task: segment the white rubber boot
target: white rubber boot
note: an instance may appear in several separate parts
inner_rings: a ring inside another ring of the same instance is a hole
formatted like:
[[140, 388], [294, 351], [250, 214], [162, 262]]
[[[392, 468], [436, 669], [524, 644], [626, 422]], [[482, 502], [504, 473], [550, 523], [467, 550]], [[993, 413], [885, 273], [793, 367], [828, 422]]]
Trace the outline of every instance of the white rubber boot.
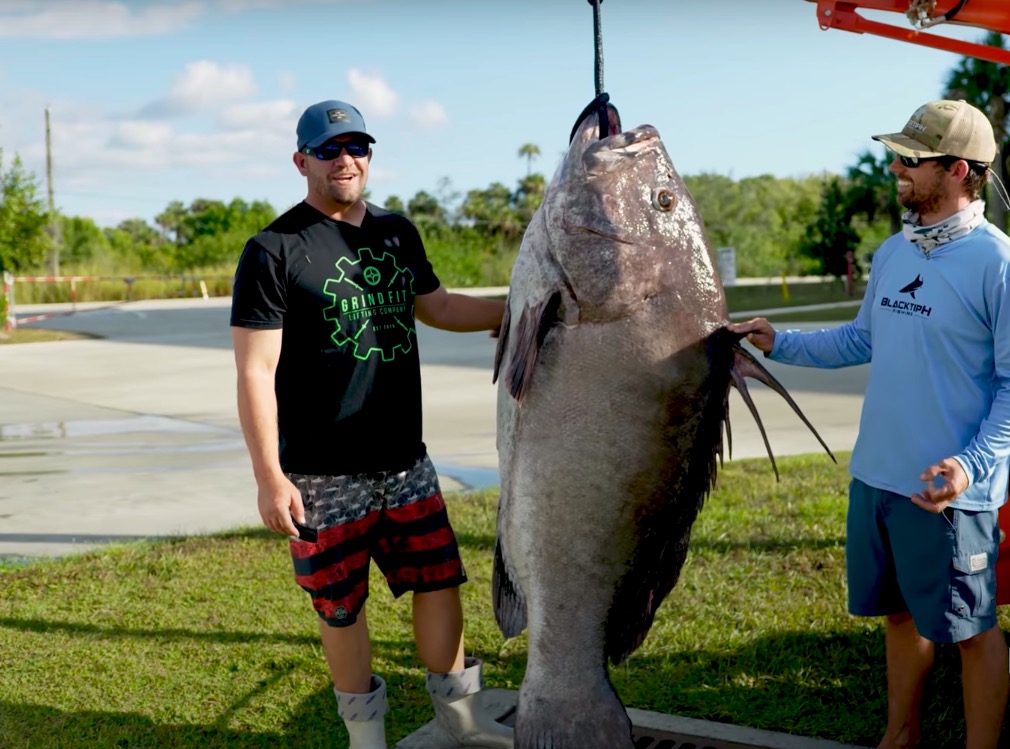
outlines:
[[480, 693], [483, 688], [482, 675], [482, 662], [474, 658], [465, 658], [463, 671], [443, 674], [427, 673], [427, 688], [434, 706], [437, 725], [457, 742], [459, 746], [484, 749], [514, 749], [513, 729], [499, 723], [481, 707]]
[[341, 692], [334, 688], [340, 717], [344, 720], [350, 739], [348, 749], [387, 749], [384, 730], [384, 716], [388, 710], [385, 681], [373, 673], [371, 683], [372, 691], [365, 694]]

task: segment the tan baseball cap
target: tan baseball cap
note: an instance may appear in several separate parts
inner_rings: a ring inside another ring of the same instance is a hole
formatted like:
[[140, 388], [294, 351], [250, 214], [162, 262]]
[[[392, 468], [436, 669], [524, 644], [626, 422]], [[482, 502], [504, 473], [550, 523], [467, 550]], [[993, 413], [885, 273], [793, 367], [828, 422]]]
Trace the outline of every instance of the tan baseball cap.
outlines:
[[952, 156], [964, 159], [989, 164], [995, 159], [997, 150], [993, 129], [988, 119], [980, 110], [963, 100], [939, 100], [925, 104], [915, 111], [900, 133], [871, 136], [899, 155], [923, 158], [942, 156]]

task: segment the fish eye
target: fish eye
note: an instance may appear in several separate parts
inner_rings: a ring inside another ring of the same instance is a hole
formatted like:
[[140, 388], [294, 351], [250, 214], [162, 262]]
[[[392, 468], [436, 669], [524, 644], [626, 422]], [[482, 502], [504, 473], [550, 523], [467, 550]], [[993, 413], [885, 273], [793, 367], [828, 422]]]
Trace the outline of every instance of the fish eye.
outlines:
[[654, 191], [653, 198], [653, 203], [656, 208], [663, 211], [668, 212], [672, 211], [676, 204], [676, 199], [672, 191], [666, 188], [660, 188]]

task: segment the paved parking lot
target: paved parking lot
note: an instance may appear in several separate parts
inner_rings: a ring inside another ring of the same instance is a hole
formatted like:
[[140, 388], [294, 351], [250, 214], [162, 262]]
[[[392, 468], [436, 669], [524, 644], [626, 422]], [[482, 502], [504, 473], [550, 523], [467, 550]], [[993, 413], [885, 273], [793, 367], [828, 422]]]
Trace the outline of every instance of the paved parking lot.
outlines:
[[[102, 338], [0, 347], [0, 555], [59, 555], [109, 541], [148, 536], [209, 532], [259, 523], [253, 482], [236, 415], [234, 375], [226, 299], [135, 302], [36, 322], [32, 326], [78, 331]], [[495, 448], [495, 386], [490, 382], [495, 343], [486, 333], [454, 334], [418, 326], [424, 388], [425, 438], [446, 489], [489, 486], [497, 483], [497, 456]], [[852, 449], [867, 367], [827, 371], [768, 365], [783, 382], [827, 442], [835, 450]], [[776, 455], [815, 452], [821, 448], [778, 396], [757, 384], [752, 390]], [[766, 454], [753, 419], [735, 392], [731, 395], [734, 459]]]

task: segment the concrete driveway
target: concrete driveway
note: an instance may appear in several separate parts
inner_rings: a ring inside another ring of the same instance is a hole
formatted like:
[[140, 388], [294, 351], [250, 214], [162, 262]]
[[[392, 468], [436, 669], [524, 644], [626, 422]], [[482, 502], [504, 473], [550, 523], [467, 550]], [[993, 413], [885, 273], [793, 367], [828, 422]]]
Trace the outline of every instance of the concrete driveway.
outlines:
[[[31, 326], [84, 332], [102, 338], [0, 347], [0, 556], [61, 555], [107, 542], [142, 537], [210, 532], [259, 523], [254, 485], [235, 410], [234, 372], [228, 323], [229, 299], [136, 302], [35, 322]], [[495, 343], [486, 333], [463, 334], [447, 333], [418, 325], [424, 392], [425, 438], [446, 490], [496, 485], [495, 414], [496, 387], [490, 382]], [[853, 446], [867, 367], [828, 371], [785, 367], [768, 362], [768, 369], [781, 380], [833, 450], [848, 450]], [[776, 456], [820, 451], [817, 442], [778, 396], [756, 383], [752, 391]], [[757, 427], [735, 390], [731, 396], [733, 459], [765, 455]], [[22, 308], [20, 314], [34, 314], [37, 310]]]

